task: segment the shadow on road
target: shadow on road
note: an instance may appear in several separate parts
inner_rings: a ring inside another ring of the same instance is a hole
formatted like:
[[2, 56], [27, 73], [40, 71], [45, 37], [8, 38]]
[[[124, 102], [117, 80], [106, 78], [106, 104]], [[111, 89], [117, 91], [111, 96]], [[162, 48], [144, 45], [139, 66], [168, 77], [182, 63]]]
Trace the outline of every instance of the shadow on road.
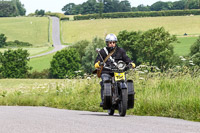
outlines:
[[[115, 115], [102, 114], [79, 114], [82, 115], [95, 116], [99, 116], [103, 117], [101, 116], [114, 117], [122, 117], [117, 114]], [[127, 117], [127, 116], [126, 115], [126, 117]]]

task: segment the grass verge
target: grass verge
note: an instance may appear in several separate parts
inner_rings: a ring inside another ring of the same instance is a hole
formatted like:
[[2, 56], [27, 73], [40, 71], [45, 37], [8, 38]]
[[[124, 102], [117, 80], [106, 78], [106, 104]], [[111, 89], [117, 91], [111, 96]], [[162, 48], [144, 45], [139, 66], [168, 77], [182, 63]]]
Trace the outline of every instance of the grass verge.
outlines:
[[[99, 79], [93, 77], [92, 79], [73, 79], [57, 80], [53, 79], [49, 80], [25, 79], [18, 80], [12, 79], [4, 79], [0, 81], [0, 105], [29, 106], [44, 106], [76, 110], [99, 111], [104, 111], [99, 107], [100, 99], [100, 90]], [[128, 79], [133, 79], [135, 88], [136, 95], [135, 108], [128, 111], [127, 114], [141, 115], [150, 116], [160, 116], [178, 118], [195, 121], [200, 121], [200, 96], [199, 98], [200, 90], [200, 77], [193, 78], [188, 75], [182, 75], [174, 78], [157, 76], [157, 77], [146, 78], [143, 80], [139, 80], [139, 74], [130, 74]], [[6, 84], [11, 83], [8, 87]]]

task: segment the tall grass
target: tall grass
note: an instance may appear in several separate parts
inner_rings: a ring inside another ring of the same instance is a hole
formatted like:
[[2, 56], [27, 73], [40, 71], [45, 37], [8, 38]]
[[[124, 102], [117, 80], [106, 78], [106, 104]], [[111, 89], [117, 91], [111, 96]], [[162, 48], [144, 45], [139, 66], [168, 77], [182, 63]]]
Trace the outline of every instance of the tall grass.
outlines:
[[[100, 99], [100, 90], [99, 79], [95, 77], [85, 79], [81, 79], [49, 80], [31, 80], [25, 79], [19, 80], [5, 79], [0, 81], [0, 105], [12, 105], [35, 106], [44, 106], [77, 110], [100, 111], [104, 111], [99, 107]], [[196, 121], [200, 121], [200, 77], [192, 77], [189, 75], [182, 75], [174, 78], [167, 76], [144, 75], [144, 76], [137, 72], [129, 72], [128, 78], [134, 80], [134, 84], [136, 95], [135, 108], [128, 111], [127, 113], [137, 115], [159, 116], [179, 118], [183, 119]], [[10, 85], [8, 88], [5, 83], [11, 83], [15, 82], [14, 86]], [[17, 83], [21, 83], [19, 84], [16, 86]]]

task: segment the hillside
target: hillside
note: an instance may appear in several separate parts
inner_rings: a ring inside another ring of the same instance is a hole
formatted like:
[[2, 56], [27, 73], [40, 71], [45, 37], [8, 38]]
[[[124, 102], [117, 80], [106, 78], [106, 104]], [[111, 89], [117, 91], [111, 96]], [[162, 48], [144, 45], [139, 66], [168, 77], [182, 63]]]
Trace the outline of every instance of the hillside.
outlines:
[[63, 42], [68, 43], [73, 43], [82, 40], [86, 39], [87, 40], [92, 40], [93, 37], [97, 36], [103, 38], [105, 37], [105, 34], [109, 33], [113, 33], [118, 34], [118, 32], [122, 30], [135, 31], [142, 30], [140, 31], [145, 31], [149, 29], [160, 27], [164, 26], [163, 27], [172, 34], [175, 35], [182, 36], [185, 32], [189, 35], [200, 35], [200, 29], [199, 24], [200, 20], [200, 16], [180, 16], [176, 17], [172, 16], [173, 17], [153, 17], [137, 18], [115, 19], [102, 19], [94, 20], [72, 21], [63, 21], [62, 24], [62, 36]]
[[46, 17], [10, 17], [8, 18], [0, 18], [0, 34], [2, 33], [6, 35], [7, 39], [7, 41], [12, 41], [17, 40], [31, 43], [32, 44], [35, 46], [48, 46], [48, 41], [49, 23], [49, 19]]

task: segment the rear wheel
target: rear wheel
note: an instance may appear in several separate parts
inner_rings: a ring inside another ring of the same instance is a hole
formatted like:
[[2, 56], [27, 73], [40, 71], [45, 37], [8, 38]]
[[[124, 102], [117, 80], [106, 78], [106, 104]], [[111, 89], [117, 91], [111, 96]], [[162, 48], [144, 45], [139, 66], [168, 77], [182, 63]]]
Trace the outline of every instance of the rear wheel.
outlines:
[[118, 111], [119, 109], [119, 115], [121, 116], [125, 116], [126, 114], [127, 106], [127, 102], [128, 98], [127, 97], [127, 89], [122, 89], [121, 92], [121, 100], [119, 104]]
[[113, 109], [109, 109], [108, 112], [109, 115], [114, 115], [114, 111], [116, 110]]

